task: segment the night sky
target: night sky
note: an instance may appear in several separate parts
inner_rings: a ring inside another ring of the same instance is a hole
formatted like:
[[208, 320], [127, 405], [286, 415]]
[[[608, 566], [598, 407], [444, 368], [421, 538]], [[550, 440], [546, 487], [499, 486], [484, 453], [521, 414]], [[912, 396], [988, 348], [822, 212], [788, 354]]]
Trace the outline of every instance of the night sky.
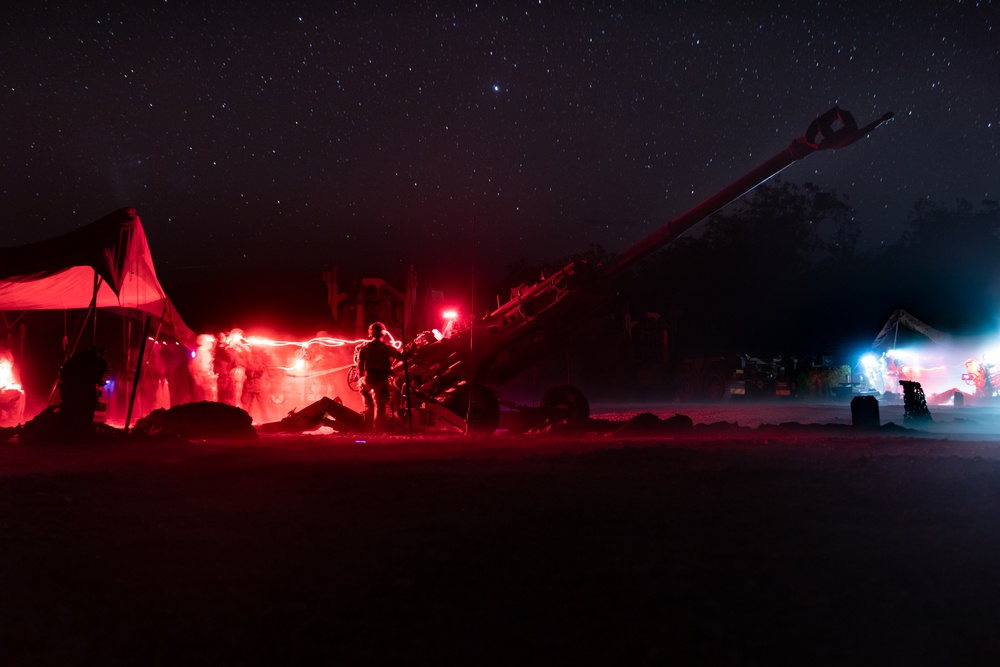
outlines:
[[784, 180], [813, 183], [848, 197], [864, 224], [866, 249], [897, 239], [912, 203], [925, 196], [944, 203], [1000, 197], [1000, 27], [998, 2], [595, 2], [249, 2], [241, 11], [200, 2], [49, 2], [34, 0], [0, 10], [0, 229], [4, 245], [19, 245], [67, 231], [127, 205], [139, 210], [161, 279], [209, 267], [253, 271], [329, 269], [376, 276], [414, 266], [419, 271], [498, 271], [520, 257], [537, 263], [587, 249], [593, 243], [618, 252], [785, 147], [819, 114], [839, 104], [864, 124], [891, 110], [897, 118], [862, 142], [841, 151], [813, 155], [783, 173]]

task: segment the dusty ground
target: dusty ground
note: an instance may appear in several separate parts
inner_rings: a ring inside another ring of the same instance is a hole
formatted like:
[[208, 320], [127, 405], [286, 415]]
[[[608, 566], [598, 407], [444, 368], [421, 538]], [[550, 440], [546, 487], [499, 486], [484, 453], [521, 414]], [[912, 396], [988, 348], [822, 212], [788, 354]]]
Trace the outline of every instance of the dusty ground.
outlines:
[[[697, 428], [680, 436], [474, 439], [459, 436], [414, 438], [270, 437], [249, 443], [209, 442], [142, 445], [0, 447], [0, 665], [31, 665], [674, 664], [687, 665], [996, 665], [1000, 657], [1000, 437], [995, 415], [986, 410], [947, 410], [925, 430], [853, 430], [847, 406], [780, 409], [673, 407], [702, 424], [728, 420], [745, 428]], [[840, 426], [767, 428], [783, 421]], [[882, 422], [902, 423], [901, 411], [883, 410]]]

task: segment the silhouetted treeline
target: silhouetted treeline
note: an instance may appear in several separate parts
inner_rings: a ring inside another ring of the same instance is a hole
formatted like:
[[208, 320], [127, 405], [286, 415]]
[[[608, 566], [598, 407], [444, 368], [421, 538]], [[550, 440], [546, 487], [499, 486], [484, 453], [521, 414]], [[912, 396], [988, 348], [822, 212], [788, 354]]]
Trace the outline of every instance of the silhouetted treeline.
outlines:
[[877, 255], [869, 268], [885, 298], [895, 298], [898, 303], [937, 328], [955, 334], [973, 333], [1000, 328], [1000, 204], [994, 200], [984, 200], [977, 206], [959, 199], [950, 207], [925, 199], [914, 204], [909, 216], [907, 230], [900, 240]]
[[637, 292], [647, 306], [669, 314], [675, 344], [698, 352], [732, 349], [773, 353], [832, 350], [872, 340], [891, 313], [901, 306], [937, 328], [957, 333], [971, 333], [996, 324], [1000, 249], [1000, 212], [996, 201], [984, 201], [979, 208], [960, 200], [950, 207], [921, 200], [909, 214], [905, 232], [895, 243], [867, 254], [857, 250], [863, 222], [841, 197], [808, 184], [779, 183], [764, 185], [731, 209], [711, 217], [702, 236], [682, 239], [637, 271]]
[[[694, 235], [680, 239], [635, 269], [622, 289], [616, 308], [628, 308], [635, 318], [648, 311], [660, 314], [666, 320], [671, 356], [742, 352], [761, 355], [778, 354], [832, 353], [869, 344], [895, 308], [904, 308], [937, 328], [957, 334], [972, 334], [998, 325], [1000, 285], [1000, 205], [989, 199], [977, 206], [960, 199], [950, 206], [921, 199], [908, 213], [905, 231], [895, 243], [867, 253], [859, 250], [862, 226], [886, 221], [861, 221], [843, 197], [810, 184], [798, 185], [777, 180], [760, 187], [744, 199], [707, 220]], [[536, 281], [542, 269], [522, 262], [509, 266], [508, 285]], [[603, 261], [608, 255], [597, 245], [573, 258]], [[561, 268], [566, 261], [551, 262], [549, 269]]]

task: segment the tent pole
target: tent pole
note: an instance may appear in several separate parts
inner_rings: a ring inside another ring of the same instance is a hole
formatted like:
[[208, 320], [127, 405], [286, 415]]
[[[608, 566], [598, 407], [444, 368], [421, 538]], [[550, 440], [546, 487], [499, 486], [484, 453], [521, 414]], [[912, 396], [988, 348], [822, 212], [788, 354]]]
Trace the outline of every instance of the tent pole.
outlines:
[[[99, 287], [101, 280], [100, 274], [95, 270], [94, 288], [92, 300], [87, 313], [81, 325], [81, 329], [72, 346], [67, 348], [64, 355], [63, 364], [74, 354], [86, 329], [87, 323], [92, 313], [94, 318], [94, 334], [93, 347], [96, 347], [96, 319], [97, 299]], [[58, 374], [53, 384], [48, 400], [47, 405], [51, 405], [58, 387], [59, 379]]]
[[92, 348], [97, 348], [97, 305], [98, 291], [101, 278], [99, 273], [95, 270], [93, 294], [90, 310], [93, 314], [93, 329]]
[[125, 366], [126, 372], [122, 374], [125, 379], [124, 388], [126, 392], [126, 401], [131, 392], [131, 388], [129, 384], [128, 370], [132, 365], [131, 341], [132, 329], [132, 324], [133, 318], [129, 317], [124, 317], [125, 329], [123, 338], [125, 350]]
[[129, 432], [131, 418], [141, 375], [146, 342], [148, 335], [151, 322], [151, 317], [147, 315], [145, 322], [143, 335], [141, 340], [138, 360], [137, 358], [136, 369], [130, 396], [124, 430], [126, 434]]
[[409, 438], [413, 439], [413, 417], [410, 390], [411, 390], [410, 383], [408, 361], [408, 356], [406, 350], [406, 317], [404, 317], [401, 327], [401, 338], [403, 342], [402, 351], [402, 360], [404, 372], [404, 387], [406, 394], [406, 406], [409, 429]]
[[[131, 398], [128, 407], [125, 428], [125, 432], [128, 432], [138, 388], [140, 383], [141, 373], [143, 366], [149, 363], [152, 357], [152, 351], [148, 357], [144, 354], [146, 342], [149, 338], [150, 320], [150, 316], [147, 315], [138, 357], [136, 364], [136, 370], [131, 391]], [[154, 345], [158, 339], [166, 313], [166, 307], [162, 313], [154, 338]]]
[[85, 331], [88, 320], [92, 315], [94, 318], [94, 345], [96, 348], [96, 316], [98, 293], [99, 287], [102, 280], [98, 272], [95, 271], [94, 287], [92, 300], [84, 320], [81, 324], [81, 329], [72, 347], [67, 352], [64, 362], [75, 352]]

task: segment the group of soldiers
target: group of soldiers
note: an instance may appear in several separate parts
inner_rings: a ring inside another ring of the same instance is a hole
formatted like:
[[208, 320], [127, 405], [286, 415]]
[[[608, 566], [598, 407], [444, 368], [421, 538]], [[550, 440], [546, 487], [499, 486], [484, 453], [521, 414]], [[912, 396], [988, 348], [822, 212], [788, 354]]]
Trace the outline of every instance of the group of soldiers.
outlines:
[[[274, 380], [269, 376], [269, 359], [254, 346], [250, 345], [241, 329], [236, 328], [214, 336], [201, 334], [196, 341], [198, 345], [189, 364], [189, 370], [195, 386], [195, 400], [217, 401], [240, 407], [250, 413], [255, 423], [264, 423], [270, 420], [268, 395]], [[390, 384], [393, 362], [402, 358], [402, 353], [390, 340], [385, 325], [376, 321], [368, 327], [368, 340], [356, 347], [354, 357], [358, 378], [358, 388], [364, 400], [365, 430], [388, 430], [390, 410]]]
[[[192, 381], [193, 401], [211, 401], [237, 406], [250, 413], [254, 423], [268, 423], [272, 417], [268, 405], [274, 380], [271, 376], [271, 359], [259, 346], [250, 344], [241, 329], [235, 328], [215, 335], [203, 334], [197, 337], [197, 347], [191, 355], [187, 368]], [[101, 389], [109, 376], [109, 367], [102, 351], [95, 348], [75, 354], [62, 366], [59, 385], [61, 402], [58, 408], [58, 427], [72, 432], [89, 432], [102, 405]], [[364, 430], [388, 431], [390, 418], [390, 386], [393, 363], [402, 358], [402, 353], [387, 334], [385, 326], [375, 322], [368, 328], [369, 339], [355, 347], [354, 360], [357, 367], [358, 387], [364, 403]]]
[[259, 423], [268, 421], [270, 417], [267, 402], [267, 394], [270, 384], [269, 363], [262, 353], [249, 344], [242, 329], [235, 328], [215, 335], [204, 334], [197, 336], [197, 346], [188, 365], [194, 388], [194, 401], [215, 401], [243, 408]]

